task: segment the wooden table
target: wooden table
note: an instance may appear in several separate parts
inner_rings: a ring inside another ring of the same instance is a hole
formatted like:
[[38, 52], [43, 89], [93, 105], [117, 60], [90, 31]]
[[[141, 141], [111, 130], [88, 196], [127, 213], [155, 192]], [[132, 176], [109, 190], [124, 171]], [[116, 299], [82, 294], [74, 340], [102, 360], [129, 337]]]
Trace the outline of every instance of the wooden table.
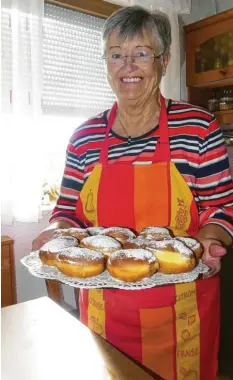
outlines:
[[47, 297], [46, 297], [7, 307], [2, 309], [2, 343], [1, 380], [8, 380], [119, 380], [149, 380], [158, 378], [150, 375], [128, 358], [82, 324], [76, 319]]

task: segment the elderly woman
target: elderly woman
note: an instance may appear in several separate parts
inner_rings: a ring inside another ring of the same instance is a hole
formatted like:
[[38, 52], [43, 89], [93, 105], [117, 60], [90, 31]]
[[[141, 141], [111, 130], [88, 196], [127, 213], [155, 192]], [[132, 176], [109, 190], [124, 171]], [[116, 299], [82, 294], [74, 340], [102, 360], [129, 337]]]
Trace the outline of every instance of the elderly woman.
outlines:
[[161, 13], [150, 13], [139, 7], [127, 7], [116, 12], [106, 21], [103, 31], [103, 56], [106, 67], [108, 81], [117, 99], [111, 110], [107, 110], [81, 125], [74, 133], [68, 145], [65, 170], [60, 195], [48, 228], [35, 239], [33, 249], [37, 248], [50, 239], [55, 229], [76, 226], [120, 226], [132, 228], [138, 231], [147, 226], [169, 226], [175, 231], [184, 230], [200, 239], [205, 249], [203, 259], [210, 268], [207, 278], [188, 283], [171, 285], [142, 290], [91, 289], [80, 291], [81, 321], [98, 333], [109, 342], [165, 379], [191, 379], [212, 380], [216, 379], [219, 326], [219, 278], [216, 274], [220, 269], [220, 259], [226, 252], [226, 247], [232, 245], [233, 187], [226, 150], [221, 132], [213, 115], [201, 108], [185, 103], [162, 98], [159, 87], [170, 59], [171, 29], [167, 16]]

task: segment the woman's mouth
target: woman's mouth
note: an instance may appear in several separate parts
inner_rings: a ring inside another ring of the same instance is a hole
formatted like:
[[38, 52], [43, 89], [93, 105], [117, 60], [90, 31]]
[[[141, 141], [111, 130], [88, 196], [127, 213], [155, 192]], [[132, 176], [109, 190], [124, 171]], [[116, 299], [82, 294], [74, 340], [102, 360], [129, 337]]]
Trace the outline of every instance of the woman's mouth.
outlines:
[[141, 77], [123, 77], [119, 79], [124, 83], [138, 83], [144, 79]]

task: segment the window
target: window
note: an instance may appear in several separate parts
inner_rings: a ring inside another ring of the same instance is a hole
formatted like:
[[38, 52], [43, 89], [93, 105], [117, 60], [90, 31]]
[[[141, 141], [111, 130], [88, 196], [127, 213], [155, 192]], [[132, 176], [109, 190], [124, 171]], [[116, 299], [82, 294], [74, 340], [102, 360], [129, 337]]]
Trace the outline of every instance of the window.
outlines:
[[110, 107], [115, 99], [106, 81], [105, 71], [101, 56], [101, 30], [104, 23], [104, 19], [50, 4], [45, 4], [40, 0], [14, 0], [16, 1], [5, 0], [1, 10], [2, 81], [1, 86], [1, 123], [3, 127], [1, 152], [3, 164], [1, 175], [4, 180], [2, 203], [4, 209], [2, 213], [4, 222], [10, 225], [14, 221], [37, 221], [40, 214], [40, 206], [43, 195], [42, 183], [44, 183], [44, 190], [50, 195], [45, 198], [53, 200], [60, 183], [64, 166], [66, 146], [73, 131], [86, 119]]
[[44, 167], [46, 189], [49, 183], [56, 186], [62, 175], [66, 147], [69, 138], [76, 127], [88, 118], [110, 107], [114, 101], [114, 96], [107, 83], [104, 66], [101, 57], [101, 30], [104, 23], [104, 19], [52, 5], [45, 4], [43, 28], [43, 58], [44, 70], [42, 103], [44, 136], [46, 136], [45, 145], [47, 160]]
[[61, 7], [45, 4], [45, 13], [43, 27], [44, 42], [43, 43], [44, 67], [43, 94], [42, 105], [44, 114], [55, 114], [80, 115], [80, 114], [89, 116], [102, 111], [111, 106], [114, 99], [113, 95], [107, 84], [103, 63], [101, 59], [101, 51], [100, 47], [101, 39], [101, 30], [104, 23], [104, 19], [70, 10]]

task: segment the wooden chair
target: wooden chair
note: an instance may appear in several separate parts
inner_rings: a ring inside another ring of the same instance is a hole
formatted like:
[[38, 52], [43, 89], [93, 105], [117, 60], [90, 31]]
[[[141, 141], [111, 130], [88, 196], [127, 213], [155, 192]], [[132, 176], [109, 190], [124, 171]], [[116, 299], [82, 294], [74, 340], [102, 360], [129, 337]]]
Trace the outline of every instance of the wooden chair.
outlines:
[[[46, 280], [46, 285], [48, 296], [54, 301], [62, 307], [67, 310], [70, 309], [70, 306], [65, 302], [64, 297], [62, 286], [62, 284], [58, 281], [50, 280]], [[79, 296], [79, 290], [78, 288], [74, 288], [75, 299], [76, 303], [77, 310], [79, 311], [79, 300], [78, 302]]]

